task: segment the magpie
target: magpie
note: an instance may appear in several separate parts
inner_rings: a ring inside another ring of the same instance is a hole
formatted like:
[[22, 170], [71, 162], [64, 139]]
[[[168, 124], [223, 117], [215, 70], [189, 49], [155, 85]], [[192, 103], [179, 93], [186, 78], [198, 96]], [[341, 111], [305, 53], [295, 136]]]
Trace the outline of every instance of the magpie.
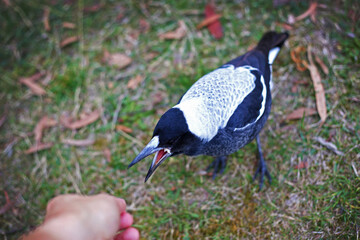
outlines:
[[163, 114], [154, 129], [152, 139], [127, 167], [129, 168], [151, 154], [155, 153], [154, 157], [145, 179], [145, 183], [154, 172], [167, 158], [181, 154], [190, 156], [205, 155], [214, 156], [215, 159], [206, 170], [213, 169], [213, 178], [224, 171], [226, 164], [226, 156], [240, 149], [256, 138], [260, 160], [253, 179], [260, 175], [260, 190], [263, 185], [264, 176], [266, 176], [271, 184], [271, 178], [263, 156], [259, 137], [259, 133], [264, 126], [271, 109], [272, 64], [289, 35], [287, 32], [281, 33], [271, 31], [264, 34], [256, 47], [252, 50], [232, 60], [202, 77], [192, 85], [188, 91], [184, 94], [176, 105]]

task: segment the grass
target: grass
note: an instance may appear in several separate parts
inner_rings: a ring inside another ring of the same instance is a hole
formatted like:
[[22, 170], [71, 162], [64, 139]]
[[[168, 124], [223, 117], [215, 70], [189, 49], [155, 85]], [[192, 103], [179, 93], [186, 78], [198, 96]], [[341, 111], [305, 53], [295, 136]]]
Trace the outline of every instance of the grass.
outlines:
[[[149, 140], [156, 122], [164, 111], [175, 104], [181, 96], [198, 78], [231, 59], [246, 52], [248, 47], [256, 43], [264, 32], [270, 29], [283, 31], [275, 22], [286, 22], [290, 13], [296, 17], [308, 9], [308, 2], [292, 3], [275, 8], [270, 1], [217, 2], [217, 11], [223, 14], [222, 21], [225, 37], [216, 42], [206, 29], [196, 31], [196, 24], [203, 20], [204, 1], [155, 1], [140, 4], [136, 1], [104, 2], [101, 8], [94, 12], [79, 11], [85, 6], [94, 5], [91, 1], [71, 1], [67, 4], [23, 1], [11, 1], [12, 7], [0, 7], [1, 40], [0, 63], [1, 73], [0, 114], [7, 114], [6, 122], [0, 127], [1, 167], [0, 203], [5, 204], [5, 190], [13, 201], [18, 198], [13, 208], [0, 215], [0, 233], [6, 239], [14, 239], [42, 222], [47, 201], [56, 195], [66, 193], [93, 194], [107, 192], [126, 199], [143, 239], [286, 239], [290, 237], [296, 239], [358, 239], [360, 234], [360, 123], [359, 96], [360, 88], [359, 55], [360, 49], [358, 20], [351, 20], [352, 12], [359, 12], [358, 1], [322, 1], [316, 15], [316, 24], [308, 18], [295, 24], [289, 40], [283, 48], [274, 65], [275, 88], [273, 94], [273, 108], [268, 122], [261, 134], [264, 151], [273, 179], [272, 185], [259, 192], [257, 186], [252, 180], [257, 160], [255, 143], [251, 143], [229, 157], [226, 172], [214, 181], [200, 173], [213, 160], [209, 157], [192, 158], [181, 156], [172, 158], [162, 165], [147, 184], [143, 184], [150, 158], [127, 171], [127, 165]], [[315, 107], [315, 95], [308, 72], [299, 72], [290, 58], [290, 50], [300, 45], [310, 45], [330, 69], [329, 75], [322, 74], [329, 117], [320, 128], [317, 115], [290, 122], [283, 122], [284, 117], [298, 107]], [[45, 130], [43, 142], [55, 142], [52, 148], [28, 156], [23, 152], [34, 144], [32, 132], [40, 117], [47, 115], [58, 120], [65, 113], [75, 117], [95, 109], [100, 109], [101, 118], [94, 123], [75, 131], [68, 130], [59, 125]], [[32, 95], [28, 89], [17, 82], [20, 77], [29, 76], [39, 71], [51, 73], [51, 80], [45, 88], [48, 93], [42, 97]], [[124, 53], [134, 60], [128, 68], [119, 70], [102, 62], [104, 49], [112, 53]], [[186, 37], [179, 40], [159, 41], [158, 34], [175, 29], [179, 19], [183, 19], [188, 29]], [[65, 138], [84, 139], [95, 136], [95, 144], [88, 147], [71, 147], [60, 142]], [[329, 140], [345, 155], [337, 155], [314, 140], [316, 136]], [[42, 22], [43, 9], [46, 5], [50, 7], [51, 31], [45, 32]], [[140, 73], [145, 79], [137, 89], [131, 90], [126, 87], [128, 81]], [[64, 48], [59, 47], [61, 39], [78, 34], [80, 41]], [[151, 27], [147, 33], [139, 33], [139, 18], [147, 19]], [[132, 129], [132, 133], [126, 134], [114, 128], [118, 122]], [[65, 29], [61, 27], [64, 21], [76, 23], [76, 29]], [[105, 148], [110, 149], [112, 159], [108, 163], [103, 153]], [[297, 91], [292, 91], [296, 80], [306, 80], [309, 84], [297, 85]], [[308, 162], [307, 169], [295, 169], [300, 162]], [[149, 52], [157, 52], [157, 56], [150, 60], [145, 60]], [[123, 14], [122, 20], [116, 20], [119, 13]]]

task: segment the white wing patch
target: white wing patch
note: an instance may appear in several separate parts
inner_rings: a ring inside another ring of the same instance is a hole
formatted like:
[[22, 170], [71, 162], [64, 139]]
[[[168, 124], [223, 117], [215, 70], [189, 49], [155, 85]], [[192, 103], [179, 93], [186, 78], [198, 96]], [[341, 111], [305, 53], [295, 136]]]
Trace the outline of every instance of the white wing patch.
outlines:
[[280, 50], [280, 48], [278, 47], [274, 47], [276, 48], [272, 48], [269, 52], [268, 58], [268, 62], [269, 64], [273, 64], [274, 61]]
[[[232, 65], [224, 65], [224, 66], [204, 76], [197, 81], [185, 94], [178, 105], [173, 107], [178, 108], [183, 112], [190, 131], [202, 139], [209, 141], [217, 134], [219, 128], [224, 128], [237, 107], [241, 104], [244, 99], [255, 87], [255, 83], [256, 77], [249, 71], [258, 69], [246, 66], [236, 68]], [[264, 81], [262, 77], [262, 83], [265, 90], [265, 97], [266, 95], [266, 90]], [[264, 102], [261, 109], [263, 114], [265, 106]]]

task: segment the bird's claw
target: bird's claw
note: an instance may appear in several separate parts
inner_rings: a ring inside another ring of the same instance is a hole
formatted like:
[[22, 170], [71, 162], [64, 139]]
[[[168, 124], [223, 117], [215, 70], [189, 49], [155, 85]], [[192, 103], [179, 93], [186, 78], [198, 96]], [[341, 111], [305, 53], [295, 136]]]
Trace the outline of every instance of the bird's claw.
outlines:
[[263, 186], [264, 180], [264, 174], [268, 179], [270, 185], [272, 181], [269, 171], [267, 169], [266, 165], [264, 161], [260, 161], [259, 164], [259, 165], [253, 177], [253, 181], [255, 181], [256, 178], [259, 173], [260, 179], [259, 190], [261, 190]]
[[224, 172], [226, 165], [226, 157], [224, 156], [220, 156], [222, 157], [218, 157], [207, 167], [206, 171], [209, 172], [211, 168], [215, 169], [213, 171], [212, 178], [215, 179], [217, 175], [218, 174], [222, 174]]

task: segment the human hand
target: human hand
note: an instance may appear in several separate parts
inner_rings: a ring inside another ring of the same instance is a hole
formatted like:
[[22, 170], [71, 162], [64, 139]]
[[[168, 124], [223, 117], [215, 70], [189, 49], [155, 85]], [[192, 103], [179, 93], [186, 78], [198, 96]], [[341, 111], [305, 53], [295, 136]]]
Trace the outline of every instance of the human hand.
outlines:
[[[83, 196], [71, 194], [57, 196], [48, 202], [44, 223], [33, 232], [23, 239], [29, 240], [36, 239], [56, 239], [99, 240], [105, 239], [128, 240], [139, 240], [139, 231], [132, 227], [133, 217], [129, 213], [125, 212], [126, 204], [124, 200], [107, 194], [101, 194], [93, 196]], [[123, 230], [122, 232], [116, 235], [119, 230]]]

